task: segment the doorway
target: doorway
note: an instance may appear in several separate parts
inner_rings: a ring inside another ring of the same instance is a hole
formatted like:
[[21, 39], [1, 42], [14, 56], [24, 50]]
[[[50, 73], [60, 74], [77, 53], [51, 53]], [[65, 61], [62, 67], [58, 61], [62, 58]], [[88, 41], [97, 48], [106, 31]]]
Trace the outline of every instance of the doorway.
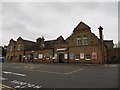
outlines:
[[11, 56], [10, 60], [12, 61], [13, 60], [13, 56]]
[[64, 63], [64, 53], [58, 53], [59, 59], [59, 63]]
[[23, 61], [22, 60], [22, 55], [19, 55], [19, 62]]

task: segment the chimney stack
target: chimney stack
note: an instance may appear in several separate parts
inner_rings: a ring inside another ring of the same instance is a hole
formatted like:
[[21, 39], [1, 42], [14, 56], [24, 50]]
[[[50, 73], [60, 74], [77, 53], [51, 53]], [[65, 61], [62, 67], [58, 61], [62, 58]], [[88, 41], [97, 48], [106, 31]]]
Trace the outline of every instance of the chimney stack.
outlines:
[[103, 34], [102, 33], [103, 27], [100, 26], [98, 29], [99, 29], [99, 32], [100, 40], [103, 40]]
[[104, 48], [103, 41], [103, 34], [102, 33], [103, 27], [100, 26], [98, 29], [99, 29], [99, 33], [101, 44], [100, 46], [101, 50], [102, 60], [102, 64], [104, 64], [105, 56]]
[[40, 48], [44, 48], [44, 37], [40, 38], [42, 37], [40, 37], [36, 39], [36, 42], [39, 43], [40, 47]]

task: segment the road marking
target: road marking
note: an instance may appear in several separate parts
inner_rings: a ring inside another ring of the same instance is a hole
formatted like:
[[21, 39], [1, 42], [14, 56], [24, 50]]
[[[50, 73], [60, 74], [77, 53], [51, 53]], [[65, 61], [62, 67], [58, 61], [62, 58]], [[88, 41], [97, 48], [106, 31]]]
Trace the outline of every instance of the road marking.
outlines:
[[[78, 71], [80, 71], [84, 69], [82, 68], [69, 72], [63, 73], [65, 72], [61, 73], [63, 72], [58, 72], [46, 71], [35, 70], [29, 69], [25, 69], [23, 70], [31, 71], [42, 72], [49, 73], [58, 74], [62, 74], [66, 75], [74, 73]], [[22, 68], [18, 68], [10, 67], [8, 68], [20, 69]], [[9, 67], [5, 67], [3, 68], [7, 68]], [[9, 72], [8, 71], [8, 73], [9, 73]]]
[[117, 67], [117, 64], [106, 64], [104, 65], [102, 66], [104, 67]]
[[25, 77], [27, 75], [23, 74], [16, 73], [4, 71], [2, 72], [6, 74], [11, 74], [21, 76]]
[[0, 77], [0, 80], [9, 80], [6, 78]]
[[64, 74], [71, 74], [76, 72], [81, 71], [84, 69], [82, 68], [78, 69], [67, 73]]
[[17, 80], [13, 80], [12, 82], [11, 80], [11, 83], [16, 84], [14, 88], [41, 88], [42, 86], [41, 85], [37, 85], [25, 82], [22, 82]]
[[0, 84], [0, 88], [4, 90], [17, 90], [13, 88], [2, 84]]

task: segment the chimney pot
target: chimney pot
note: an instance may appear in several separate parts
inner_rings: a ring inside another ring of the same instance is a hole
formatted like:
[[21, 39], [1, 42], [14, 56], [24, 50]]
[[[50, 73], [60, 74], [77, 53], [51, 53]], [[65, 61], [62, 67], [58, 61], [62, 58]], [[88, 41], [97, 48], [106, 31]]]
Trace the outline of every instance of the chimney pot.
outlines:
[[99, 32], [100, 40], [103, 40], [103, 34], [102, 33], [103, 27], [100, 26], [98, 29], [99, 29]]

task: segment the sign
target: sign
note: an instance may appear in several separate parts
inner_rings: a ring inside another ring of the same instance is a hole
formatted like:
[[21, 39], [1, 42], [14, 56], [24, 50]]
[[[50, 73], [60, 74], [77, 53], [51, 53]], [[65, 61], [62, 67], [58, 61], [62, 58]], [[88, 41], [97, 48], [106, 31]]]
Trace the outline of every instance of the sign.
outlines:
[[97, 53], [96, 52], [92, 52], [92, 59], [97, 59]]
[[57, 59], [57, 54], [54, 55], [55, 59]]
[[84, 53], [80, 53], [80, 59], [84, 59]]
[[64, 59], [68, 59], [68, 55], [66, 54], [64, 54]]
[[68, 49], [66, 48], [59, 48], [61, 49], [57, 49], [57, 51], [63, 51]]

